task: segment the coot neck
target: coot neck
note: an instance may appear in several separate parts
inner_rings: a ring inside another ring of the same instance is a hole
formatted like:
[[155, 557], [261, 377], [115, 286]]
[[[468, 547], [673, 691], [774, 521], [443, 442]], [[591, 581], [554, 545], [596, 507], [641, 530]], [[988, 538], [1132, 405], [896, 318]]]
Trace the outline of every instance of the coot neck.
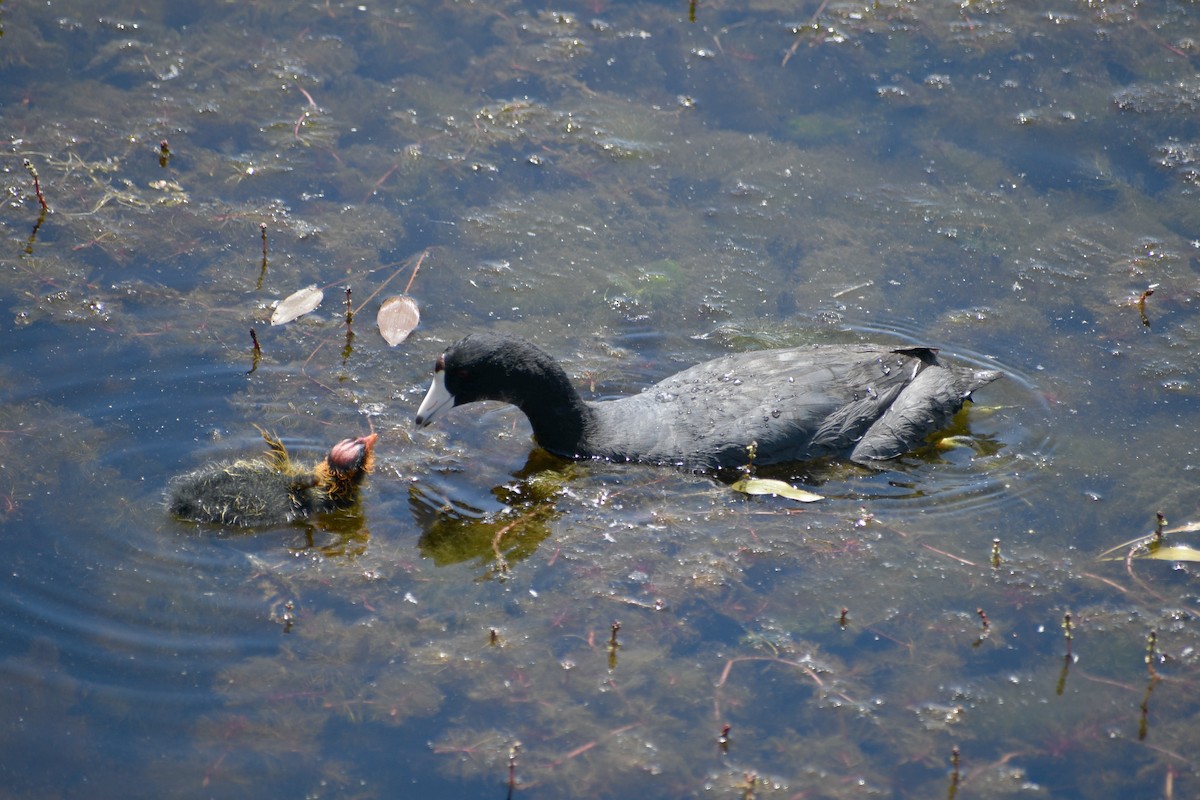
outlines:
[[557, 362], [544, 366], [536, 379], [525, 382], [518, 397], [512, 399], [530, 421], [535, 439], [541, 447], [556, 454], [571, 457], [587, 455], [586, 441], [594, 426], [594, 412], [581, 397]]

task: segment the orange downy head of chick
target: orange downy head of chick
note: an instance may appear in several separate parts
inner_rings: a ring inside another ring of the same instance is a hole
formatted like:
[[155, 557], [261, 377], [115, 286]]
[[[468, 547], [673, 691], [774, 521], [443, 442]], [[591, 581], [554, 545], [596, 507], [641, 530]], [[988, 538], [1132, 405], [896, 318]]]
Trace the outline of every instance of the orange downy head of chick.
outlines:
[[336, 505], [353, 501], [355, 491], [364, 478], [373, 468], [374, 462], [373, 447], [378, 438], [378, 434], [373, 433], [366, 436], [341, 440], [331, 448], [325, 460], [316, 466], [314, 472], [319, 486], [323, 487], [331, 502]]

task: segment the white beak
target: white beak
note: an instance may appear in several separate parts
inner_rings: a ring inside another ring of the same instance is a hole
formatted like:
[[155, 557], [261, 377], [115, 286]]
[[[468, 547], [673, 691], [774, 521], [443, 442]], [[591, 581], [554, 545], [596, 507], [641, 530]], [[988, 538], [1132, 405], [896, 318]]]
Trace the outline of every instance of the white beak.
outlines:
[[415, 420], [416, 425], [421, 428], [427, 425], [442, 411], [453, 406], [456, 398], [447, 389], [445, 385], [445, 372], [440, 370], [435, 372], [431, 384], [425, 397], [419, 407]]

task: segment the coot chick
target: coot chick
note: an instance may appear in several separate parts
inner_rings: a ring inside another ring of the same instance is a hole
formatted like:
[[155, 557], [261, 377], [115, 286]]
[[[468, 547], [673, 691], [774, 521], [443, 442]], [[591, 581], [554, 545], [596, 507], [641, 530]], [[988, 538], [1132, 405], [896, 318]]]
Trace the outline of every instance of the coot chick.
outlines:
[[168, 509], [171, 513], [183, 519], [234, 527], [256, 527], [281, 525], [353, 505], [357, 499], [360, 485], [374, 465], [373, 447], [378, 434], [344, 439], [333, 446], [324, 460], [309, 468], [293, 464], [281, 440], [259, 429], [269, 449], [262, 457], [209, 465], [173, 479], [169, 489]]
[[523, 339], [496, 334], [472, 334], [449, 347], [436, 361], [433, 380], [414, 421], [424, 427], [446, 408], [482, 400], [498, 400], [516, 405], [529, 418], [537, 444], [555, 454], [573, 459], [593, 458], [673, 465], [696, 471], [841, 456], [866, 465], [897, 457], [919, 446], [927, 436], [946, 426], [974, 391], [1001, 376], [999, 372], [941, 364], [934, 348], [867, 344], [802, 346], [729, 355], [688, 368], [637, 394], [614, 400], [584, 402], [558, 363], [543, 350]]

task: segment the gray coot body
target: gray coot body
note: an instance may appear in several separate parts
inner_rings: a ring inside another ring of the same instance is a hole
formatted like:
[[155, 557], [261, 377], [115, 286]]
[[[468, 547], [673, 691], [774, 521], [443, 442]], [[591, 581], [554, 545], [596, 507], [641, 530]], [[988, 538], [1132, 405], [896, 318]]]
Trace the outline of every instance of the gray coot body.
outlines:
[[324, 460], [309, 468], [294, 464], [279, 439], [263, 431], [269, 450], [263, 457], [209, 465], [173, 479], [168, 491], [168, 510], [177, 517], [197, 522], [236, 527], [261, 527], [287, 524], [313, 515], [351, 506], [357, 499], [360, 485], [373, 466], [373, 448], [378, 434], [342, 440], [333, 446]]
[[499, 400], [517, 405], [529, 419], [538, 445], [560, 456], [669, 464], [695, 470], [737, 467], [750, 462], [749, 447], [755, 442], [754, 463], [765, 464], [840, 455], [867, 464], [896, 457], [920, 445], [927, 436], [946, 426], [975, 390], [999, 377], [999, 372], [941, 364], [934, 349], [923, 347], [900, 348], [884, 345], [815, 345], [729, 355], [688, 368], [633, 396], [608, 401], [583, 401], [556, 360], [528, 341], [503, 335], [473, 334], [450, 346], [436, 362], [432, 383], [415, 419], [418, 426], [426, 425], [445, 408], [481, 400]]

